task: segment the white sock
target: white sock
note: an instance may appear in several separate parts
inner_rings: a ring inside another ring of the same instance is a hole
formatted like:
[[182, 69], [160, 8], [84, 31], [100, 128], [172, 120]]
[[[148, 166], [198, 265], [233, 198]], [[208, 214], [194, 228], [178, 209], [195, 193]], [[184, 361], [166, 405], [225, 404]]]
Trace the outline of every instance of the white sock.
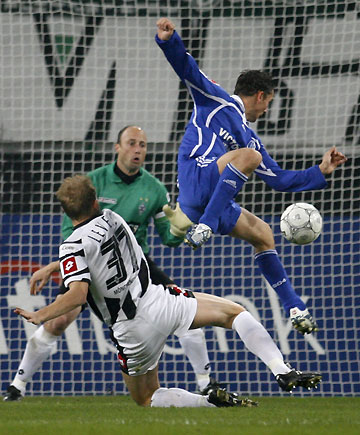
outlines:
[[210, 382], [210, 375], [208, 374], [196, 374], [196, 380], [199, 390], [201, 391], [205, 389], [205, 387], [207, 387]]
[[57, 341], [61, 337], [55, 336], [46, 331], [43, 325], [41, 325], [30, 338], [27, 343], [25, 351], [16, 375], [11, 385], [15, 386], [24, 395], [25, 393], [26, 383], [30, 381], [33, 375], [38, 371], [42, 364], [50, 355], [55, 346]]
[[185, 390], [178, 388], [158, 388], [153, 394], [151, 400], [151, 407], [214, 407], [216, 406], [207, 401], [207, 396], [202, 396], [198, 394], [191, 393]]
[[261, 324], [247, 311], [243, 311], [234, 320], [232, 327], [238, 334], [248, 349], [262, 360], [269, 368], [275, 376], [278, 374], [288, 373], [290, 370], [284, 362], [282, 354], [269, 334]]
[[207, 386], [210, 381], [210, 374], [211, 370], [206, 343], [204, 331], [200, 329], [195, 329], [189, 330], [183, 335], [179, 337], [179, 341], [183, 349], [191, 364], [196, 375], [197, 383], [200, 390], [202, 390]]

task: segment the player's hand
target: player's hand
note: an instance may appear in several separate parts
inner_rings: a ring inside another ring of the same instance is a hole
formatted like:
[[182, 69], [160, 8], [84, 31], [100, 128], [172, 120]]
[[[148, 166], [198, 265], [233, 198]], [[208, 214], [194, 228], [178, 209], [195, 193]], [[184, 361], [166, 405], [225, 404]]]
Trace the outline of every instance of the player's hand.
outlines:
[[41, 319], [39, 314], [37, 313], [39, 312], [29, 312], [20, 308], [16, 308], [14, 311], [16, 314], [21, 316], [26, 319], [29, 323], [34, 323], [32, 324], [37, 325], [41, 324]]
[[173, 34], [175, 29], [175, 25], [167, 18], [161, 18], [156, 22], [158, 29], [157, 34], [158, 38], [165, 41], [170, 39]]
[[50, 279], [51, 275], [55, 272], [59, 270], [59, 262], [54, 262], [36, 271], [32, 276], [30, 280], [30, 293], [31, 295], [35, 295], [40, 292]]
[[334, 146], [324, 154], [322, 161], [319, 167], [321, 171], [324, 175], [330, 174], [340, 165], [346, 162], [347, 160], [346, 156], [337, 150], [335, 146]]
[[163, 210], [165, 214], [170, 222], [170, 232], [175, 236], [183, 239], [187, 231], [193, 223], [181, 209], [178, 202], [174, 211], [168, 204], [163, 206]]

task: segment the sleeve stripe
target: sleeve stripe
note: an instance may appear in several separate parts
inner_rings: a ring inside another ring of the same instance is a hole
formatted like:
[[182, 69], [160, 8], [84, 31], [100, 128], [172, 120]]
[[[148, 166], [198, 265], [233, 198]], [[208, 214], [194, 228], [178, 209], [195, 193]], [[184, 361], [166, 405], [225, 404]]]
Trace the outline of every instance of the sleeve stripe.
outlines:
[[77, 257], [75, 256], [85, 257], [85, 253], [83, 249], [79, 250], [81, 251], [73, 252], [69, 253], [59, 258], [60, 262], [61, 262], [65, 259], [69, 257]]
[[90, 272], [89, 273], [89, 268], [86, 268], [79, 271], [72, 273], [68, 274], [65, 278], [64, 276], [64, 282], [68, 280], [70, 278], [80, 275], [89, 274]]
[[66, 241], [66, 240], [61, 244], [81, 244], [82, 242], [82, 241], [80, 238], [79, 240], [73, 241]]
[[162, 211], [160, 212], [156, 214], [155, 213], [154, 219], [159, 219], [165, 217], [165, 213]]
[[88, 283], [89, 287], [91, 284], [91, 280], [90, 280], [86, 278], [81, 278], [83, 279], [76, 281], [78, 280], [74, 280], [70, 282], [69, 285], [66, 286], [67, 290], [68, 289], [70, 284], [71, 284], [71, 282], [84, 282]]

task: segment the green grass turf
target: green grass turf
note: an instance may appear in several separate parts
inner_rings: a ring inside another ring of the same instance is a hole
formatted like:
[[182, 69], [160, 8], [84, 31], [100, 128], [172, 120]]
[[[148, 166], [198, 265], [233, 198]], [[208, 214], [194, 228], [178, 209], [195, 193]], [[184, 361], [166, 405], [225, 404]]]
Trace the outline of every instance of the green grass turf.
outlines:
[[259, 398], [259, 408], [175, 408], [159, 409], [138, 407], [128, 396], [92, 396], [90, 397], [30, 397], [18, 402], [0, 402], [0, 434], [53, 435], [93, 434], [100, 435], [133, 435], [212, 434], [221, 435], [226, 434], [259, 435], [263, 434], [286, 435], [296, 434], [307, 435], [317, 434], [360, 435], [360, 398], [339, 397], [331, 398]]

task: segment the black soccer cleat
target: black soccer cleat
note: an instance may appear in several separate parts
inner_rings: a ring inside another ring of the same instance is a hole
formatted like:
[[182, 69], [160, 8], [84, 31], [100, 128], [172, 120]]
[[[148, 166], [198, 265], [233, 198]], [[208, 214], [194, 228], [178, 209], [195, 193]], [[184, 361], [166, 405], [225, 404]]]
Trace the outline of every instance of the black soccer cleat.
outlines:
[[299, 386], [305, 388], [309, 390], [312, 388], [317, 388], [318, 384], [321, 382], [322, 378], [321, 374], [317, 372], [307, 372], [303, 373], [294, 369], [288, 373], [284, 374], [280, 374], [275, 377], [281, 389], [288, 392], [292, 392], [293, 389]]
[[217, 407], [254, 407], [258, 406], [258, 402], [253, 401], [247, 398], [241, 398], [236, 394], [227, 392], [226, 390], [221, 388], [216, 388], [218, 389], [210, 390], [208, 397], [208, 401], [213, 404]]
[[20, 391], [15, 386], [11, 385], [7, 388], [7, 392], [6, 394], [3, 398], [3, 401], [20, 401], [23, 397]]
[[200, 390], [200, 394], [203, 395], [208, 395], [211, 390], [220, 389], [218, 388], [223, 388], [220, 383], [216, 381], [213, 377], [210, 376], [210, 380], [208, 384], [206, 385], [204, 389]]

